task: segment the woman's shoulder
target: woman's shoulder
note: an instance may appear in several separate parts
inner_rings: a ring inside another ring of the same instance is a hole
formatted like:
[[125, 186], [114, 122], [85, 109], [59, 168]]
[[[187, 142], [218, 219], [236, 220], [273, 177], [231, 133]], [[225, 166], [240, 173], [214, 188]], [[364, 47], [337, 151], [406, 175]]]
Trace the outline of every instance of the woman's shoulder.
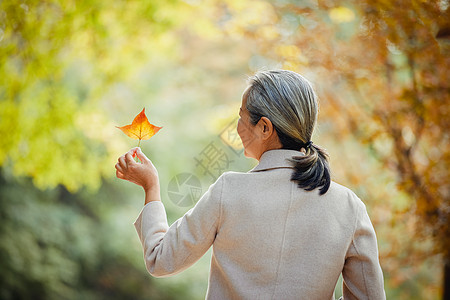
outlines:
[[258, 189], [268, 178], [259, 178], [257, 173], [245, 172], [227, 171], [220, 176], [215, 183], [215, 185], [220, 185], [223, 191], [232, 191], [234, 195], [238, 191], [244, 191], [250, 189]]
[[340, 202], [340, 203], [345, 202], [354, 207], [355, 208], [361, 209], [365, 209], [365, 204], [353, 190], [349, 188], [334, 181], [331, 181], [330, 187], [327, 193], [323, 196], [331, 198], [335, 201]]
[[345, 195], [352, 196], [356, 196], [356, 193], [348, 187], [338, 183], [335, 181], [331, 181], [329, 192], [332, 193]]
[[[323, 195], [319, 195], [318, 189], [308, 192], [322, 200], [330, 201], [336, 204], [342, 204], [346, 203], [355, 208], [366, 208], [364, 203], [353, 190], [348, 187], [338, 183], [335, 181], [331, 181], [329, 190]], [[252, 182], [257, 182], [259, 178], [252, 178], [259, 173], [246, 172], [226, 171], [219, 177], [214, 185], [219, 185], [226, 190], [231, 189], [236, 192], [236, 188], [245, 189], [250, 187]], [[268, 185], [274, 188], [279, 188], [273, 181]], [[286, 178], [279, 178], [279, 181], [286, 180]], [[282, 173], [276, 177], [284, 177]], [[306, 192], [302, 188], [301, 192]], [[267, 180], [267, 178], [263, 178], [261, 179]]]
[[211, 186], [211, 187], [215, 187], [220, 186], [223, 188], [224, 185], [228, 185], [234, 182], [242, 182], [247, 173], [238, 172], [232, 171], [229, 171], [222, 173]]
[[217, 180], [218, 181], [220, 181], [221, 180], [226, 182], [243, 180], [245, 178], [250, 178], [252, 174], [253, 173], [246, 172], [228, 171], [223, 173], [222, 174]]
[[[263, 185], [267, 185], [267, 182], [272, 182], [276, 181], [279, 183], [284, 182], [289, 183], [290, 173], [280, 174], [287, 169], [276, 169], [271, 172], [250, 172], [252, 171], [244, 172], [228, 171], [223, 173], [218, 179], [217, 181], [221, 181], [226, 186], [236, 186], [243, 188], [257, 188]], [[273, 185], [271, 186], [275, 187], [278, 185]]]

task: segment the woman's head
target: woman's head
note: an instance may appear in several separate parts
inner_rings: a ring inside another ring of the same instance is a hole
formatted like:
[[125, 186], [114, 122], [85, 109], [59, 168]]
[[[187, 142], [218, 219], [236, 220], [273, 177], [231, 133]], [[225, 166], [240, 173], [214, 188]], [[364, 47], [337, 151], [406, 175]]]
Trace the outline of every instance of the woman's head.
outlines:
[[[291, 161], [294, 165], [295, 171], [292, 176], [292, 180], [296, 181], [300, 187], [310, 191], [320, 186], [321, 195], [328, 190], [330, 183], [330, 175], [326, 152], [318, 146], [310, 143], [317, 119], [318, 109], [317, 97], [310, 82], [302, 76], [294, 72], [285, 70], [276, 70], [258, 72], [249, 79], [249, 85], [243, 96], [243, 106], [245, 106], [245, 114], [240, 118], [247, 118], [250, 128], [246, 132], [257, 132], [253, 148], [258, 147], [258, 142], [265, 126], [267, 126], [267, 139], [272, 147], [266, 147], [266, 150], [279, 148], [303, 151], [306, 155], [293, 157]], [[243, 138], [244, 148], [246, 143]], [[269, 132], [271, 127], [273, 132]]]
[[311, 139], [317, 118], [318, 108], [317, 97], [309, 81], [295, 72], [283, 70], [277, 70], [273, 71], [259, 72], [249, 79], [249, 86], [246, 91], [246, 108], [250, 115], [250, 120], [253, 125], [257, 124], [260, 118], [264, 116], [270, 119], [277, 133], [283, 148], [298, 150]]

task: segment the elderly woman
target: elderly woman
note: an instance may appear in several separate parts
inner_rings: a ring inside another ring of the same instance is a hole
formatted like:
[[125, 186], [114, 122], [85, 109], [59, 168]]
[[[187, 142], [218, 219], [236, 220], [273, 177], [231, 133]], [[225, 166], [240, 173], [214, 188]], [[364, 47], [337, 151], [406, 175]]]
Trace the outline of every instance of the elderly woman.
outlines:
[[[151, 161], [137, 147], [120, 157], [116, 166], [118, 178], [128, 180], [143, 187], [145, 191], [145, 205], [134, 224], [143, 246], [145, 263], [149, 273], [157, 277], [169, 276], [182, 271], [194, 264], [212, 245], [213, 249], [207, 294], [206, 299], [334, 299], [334, 289], [341, 272], [344, 280], [343, 289], [344, 299], [385, 299], [382, 270], [379, 263], [376, 236], [364, 204], [351, 190], [331, 181], [326, 151], [311, 141], [318, 114], [318, 104], [316, 95], [310, 83], [302, 76], [291, 71], [277, 70], [260, 72], [250, 78], [248, 87], [243, 94], [237, 130], [243, 142], [246, 156], [257, 159], [260, 163], [247, 173], [226, 172], [215, 182], [192, 209], [169, 227], [164, 206], [161, 201], [158, 173]], [[137, 155], [142, 163], [135, 162], [132, 157]]]

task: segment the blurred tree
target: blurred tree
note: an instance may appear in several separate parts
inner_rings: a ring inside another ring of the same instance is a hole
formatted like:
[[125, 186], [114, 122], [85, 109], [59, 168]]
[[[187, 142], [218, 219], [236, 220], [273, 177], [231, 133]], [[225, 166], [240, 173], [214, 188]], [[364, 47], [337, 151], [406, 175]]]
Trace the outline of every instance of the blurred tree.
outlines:
[[[231, 33], [258, 40], [262, 51], [267, 58], [283, 62], [283, 67], [304, 73], [316, 83], [323, 103], [321, 119], [333, 123], [333, 130], [340, 140], [351, 134], [367, 146], [373, 156], [385, 166], [396, 172], [398, 187], [409, 195], [410, 202], [392, 218], [408, 219], [412, 212], [417, 218], [417, 237], [421, 239], [433, 236], [434, 248], [425, 252], [416, 251], [402, 259], [409, 262], [428, 254], [442, 254], [447, 279], [450, 263], [450, 192], [448, 179], [450, 166], [449, 115], [450, 79], [448, 68], [450, 61], [448, 48], [436, 39], [436, 33], [449, 21], [448, 1], [386, 1], [374, 0], [352, 1], [329, 0], [319, 1], [288, 1], [274, 0], [271, 7], [264, 9], [263, 15], [270, 17], [251, 22], [247, 20], [242, 21], [242, 12], [255, 12], [254, 4], [235, 6], [236, 1], [228, 1], [228, 5], [217, 6], [224, 16], [231, 15], [222, 27], [233, 27]], [[446, 280], [444, 293], [448, 295], [450, 287]], [[390, 255], [399, 256], [398, 252], [390, 250]], [[397, 281], [405, 281], [406, 277]]]
[[[220, 143], [217, 136], [229, 122], [228, 113], [237, 115], [240, 94], [243, 90], [249, 46], [234, 47], [232, 41], [218, 40], [214, 28], [198, 15], [197, 7], [181, 1], [115, 1], [109, 4], [102, 1], [31, 1], [0, 1], [0, 141], [0, 213], [2, 224], [0, 231], [0, 299], [141, 299], [149, 296], [153, 299], [203, 299], [207, 284], [208, 256], [183, 274], [167, 280], [155, 280], [146, 273], [142, 258], [142, 251], [130, 220], [135, 217], [142, 203], [140, 188], [116, 181], [108, 182], [114, 175], [114, 164], [118, 156], [133, 146], [114, 126], [124, 124], [145, 106], [152, 104], [149, 115], [152, 122], [154, 117], [164, 119], [164, 135], [157, 136], [158, 143], [142, 145], [147, 154], [159, 165], [163, 197], [167, 197], [166, 185], [175, 174], [195, 170], [193, 157], [214, 138]], [[166, 201], [168, 216], [172, 222], [188, 209]], [[227, 54], [234, 57], [232, 64], [227, 58]], [[245, 169], [246, 163], [240, 163], [238, 167]]]
[[103, 1], [52, 1], [0, 1], [0, 128], [0, 166], [11, 168], [15, 175], [31, 176], [35, 185], [42, 188], [51, 187], [62, 184], [72, 192], [85, 185], [95, 189], [99, 187], [101, 176], [109, 176], [111, 167], [121, 143], [111, 138], [109, 128], [114, 128], [114, 123], [108, 121], [97, 102], [111, 86], [125, 79], [133, 68], [151, 57], [161, 54], [170, 55], [174, 43], [169, 34], [162, 35], [180, 19], [180, 10], [174, 9], [177, 1], [162, 4], [158, 1], [115, 1], [107, 4]]
[[[142, 103], [150, 98], [163, 103], [153, 110], [171, 121], [163, 124], [168, 134], [158, 136], [159, 143], [152, 144], [152, 152], [160, 165], [162, 186], [175, 174], [191, 167], [187, 161], [201, 150], [198, 145], [222, 130], [224, 115], [236, 113], [245, 79], [246, 65], [254, 71], [263, 67], [282, 67], [301, 72], [316, 83], [322, 102], [321, 123], [327, 146], [333, 140], [345, 160], [335, 172], [345, 172], [353, 184], [379, 200], [368, 205], [381, 225], [380, 246], [384, 271], [390, 284], [401, 290], [391, 298], [417, 299], [434, 292], [430, 286], [420, 290], [410, 282], [426, 282], [422, 266], [414, 266], [415, 260], [423, 262], [428, 254], [441, 253], [448, 257], [449, 242], [448, 131], [448, 42], [437, 42], [436, 35], [445, 41], [448, 15], [448, 1], [318, 1], [260, 0], [112, 1], [0, 1], [0, 141], [1, 191], [0, 212], [3, 226], [0, 230], [1, 298], [27, 298], [31, 289], [35, 298], [57, 298], [66, 291], [69, 298], [75, 298], [79, 291], [86, 298], [138, 299], [150, 293], [155, 298], [181, 298], [191, 283], [166, 290], [151, 285], [145, 287], [140, 250], [133, 253], [139, 262], [131, 262], [122, 237], [135, 236], [130, 232], [112, 237], [98, 234], [121, 229], [113, 216], [124, 209], [121, 199], [131, 195], [118, 192], [101, 178], [113, 176], [112, 168], [117, 155], [129, 147], [114, 135], [116, 123], [109, 121], [126, 112], [125, 121], [142, 109]], [[370, 176], [382, 167], [395, 171], [399, 191], [390, 186], [391, 174]], [[168, 202], [169, 219], [175, 220], [184, 210]], [[353, 136], [364, 143], [374, 161], [367, 160]], [[420, 244], [408, 240], [415, 227], [421, 231]], [[93, 197], [79, 190], [84, 186], [100, 192]], [[425, 226], [411, 226], [414, 214]], [[30, 177], [34, 182], [15, 182], [21, 176]], [[105, 195], [104, 205], [95, 204], [99, 195]], [[57, 187], [45, 192], [35, 190], [33, 185], [42, 188]], [[433, 252], [426, 236], [434, 236]]]
[[52, 190], [42, 191], [35, 189], [30, 180], [17, 180], [11, 176], [2, 172], [0, 179], [0, 215], [2, 222], [0, 232], [0, 299], [14, 299], [149, 299], [181, 299], [192, 296], [187, 285], [180, 284], [169, 289], [155, 283], [155, 279], [150, 277], [143, 266], [141, 250], [139, 245], [130, 253], [130, 243], [136, 239], [132, 226], [128, 226], [128, 230], [118, 230], [117, 207], [121, 203], [122, 210], [126, 209], [121, 200], [130, 196], [129, 191], [105, 182], [93, 202], [90, 192], [82, 191], [74, 195], [70, 193], [62, 186]]
[[[141, 249], [128, 215], [122, 216], [128, 205], [122, 199], [133, 199], [137, 205], [130, 212], [134, 216], [141, 204], [130, 190], [125, 192], [104, 180], [114, 176], [114, 164], [119, 154], [129, 147], [113, 134], [121, 135], [110, 118], [116, 114], [106, 114], [104, 105], [112, 111], [122, 111], [113, 106], [112, 97], [119, 98], [123, 106], [129, 105], [123, 82], [132, 80], [144, 63], [168, 60], [176, 50], [177, 42], [171, 32], [183, 19], [185, 4], [177, 1], [115, 1], [109, 4], [102, 1], [0, 1], [0, 214], [2, 225], [0, 229], [0, 299], [143, 299], [151, 295], [152, 299], [167, 299], [196, 298], [192, 283], [179, 281], [171, 285], [156, 284], [145, 271]], [[142, 84], [149, 84], [148, 78], [143, 78]], [[155, 90], [161, 82], [152, 83]]]

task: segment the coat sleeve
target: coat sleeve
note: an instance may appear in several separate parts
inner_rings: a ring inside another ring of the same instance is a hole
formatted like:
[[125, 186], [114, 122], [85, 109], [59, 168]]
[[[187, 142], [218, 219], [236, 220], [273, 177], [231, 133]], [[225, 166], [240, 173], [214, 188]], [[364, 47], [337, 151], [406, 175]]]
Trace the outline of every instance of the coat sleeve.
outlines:
[[169, 227], [167, 221], [166, 212], [164, 206], [161, 201], [151, 202], [145, 205], [134, 224], [143, 247], [145, 264], [147, 269], [150, 274], [156, 277], [160, 277], [169, 276], [181, 272], [196, 262], [210, 247], [214, 241], [220, 220], [221, 210], [221, 197], [223, 181], [221, 176], [208, 190], [201, 198], [193, 208]]
[[357, 207], [357, 217], [355, 227], [354, 236], [347, 252], [343, 272], [343, 300], [361, 299], [382, 300], [386, 299], [384, 288], [383, 274], [381, 268], [378, 257], [377, 241], [374, 229], [368, 215], [364, 204], [361, 201]]

